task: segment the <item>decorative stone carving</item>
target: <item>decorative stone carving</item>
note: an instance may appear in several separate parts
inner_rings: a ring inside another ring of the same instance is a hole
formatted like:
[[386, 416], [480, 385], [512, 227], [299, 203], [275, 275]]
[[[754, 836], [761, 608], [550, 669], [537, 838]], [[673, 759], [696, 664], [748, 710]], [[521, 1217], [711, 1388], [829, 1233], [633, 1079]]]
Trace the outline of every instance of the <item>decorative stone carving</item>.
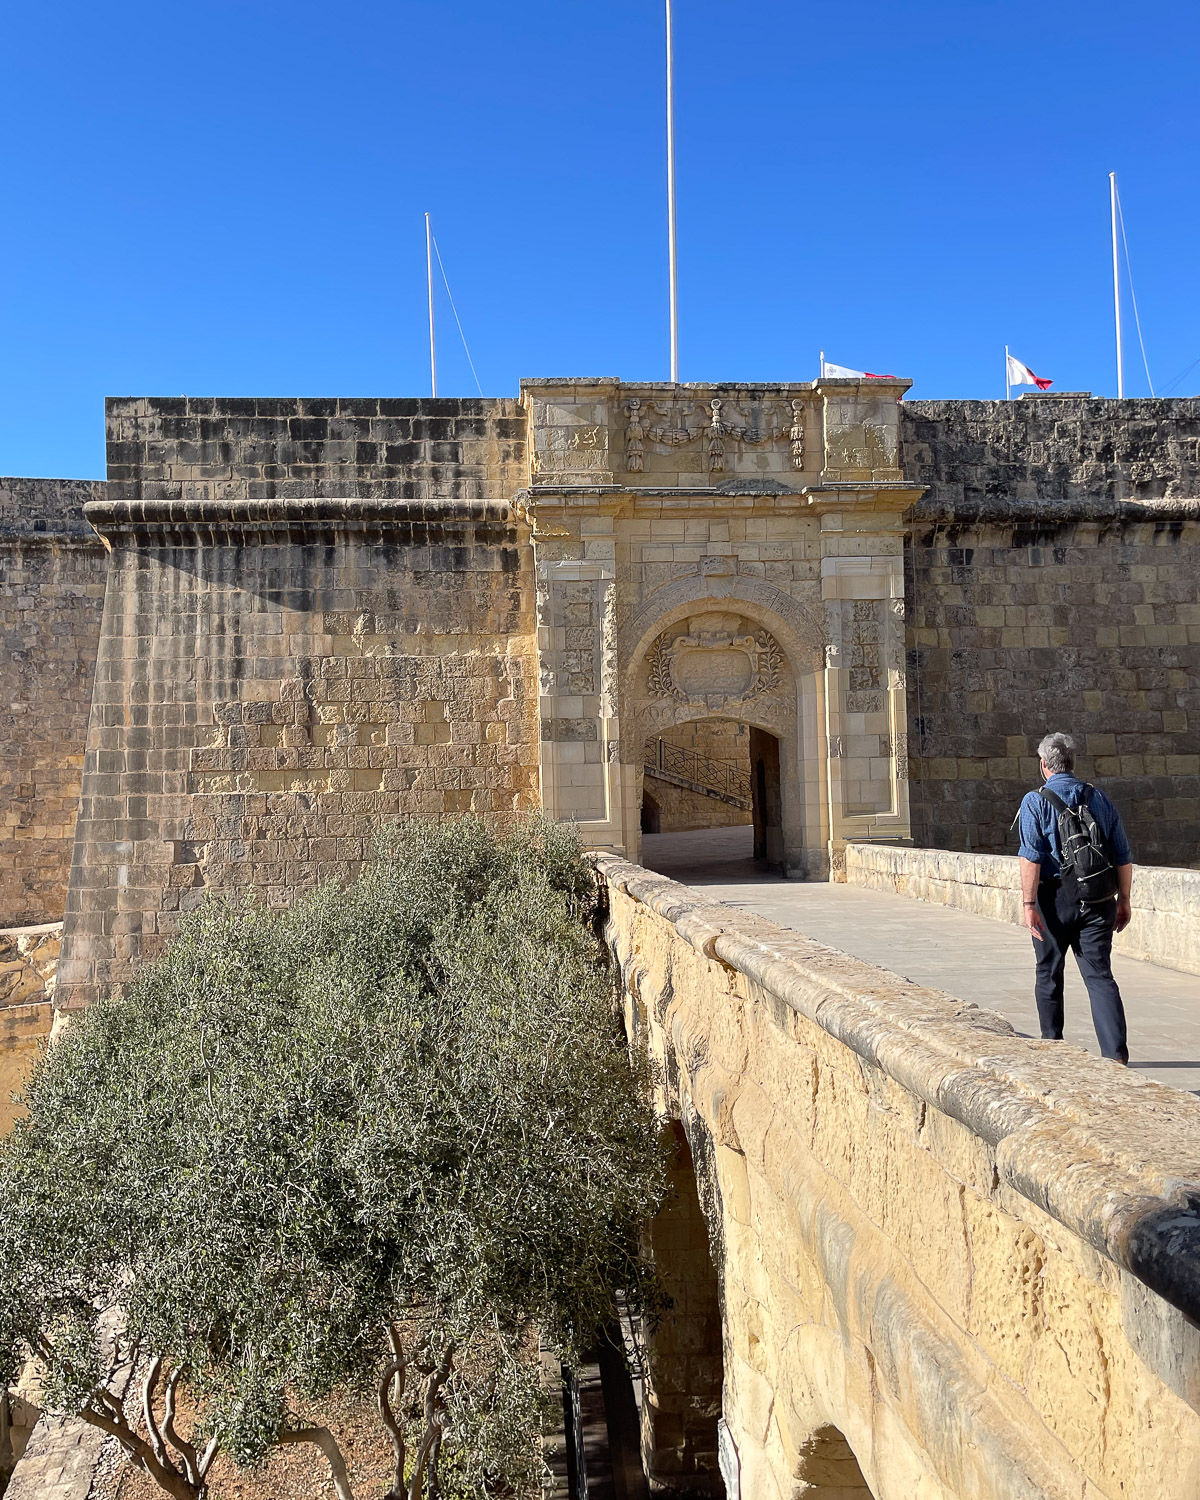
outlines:
[[721, 400], [713, 399], [710, 404], [711, 416], [709, 427], [708, 450], [708, 466], [710, 472], [724, 472], [724, 429], [720, 420]]
[[541, 424], [535, 420], [532, 471], [535, 479], [546, 474], [579, 474], [588, 476], [609, 475], [609, 443], [608, 428], [603, 422], [585, 422], [556, 420], [564, 414], [548, 406], [534, 413], [542, 418]]
[[740, 634], [744, 622], [736, 615], [713, 613], [700, 615], [687, 622], [686, 633], [672, 638], [667, 631], [656, 640], [648, 655], [647, 689], [652, 697], [667, 698], [710, 708], [744, 703], [779, 689], [784, 656], [779, 644], [767, 630]]
[[640, 400], [634, 399], [629, 402], [626, 408], [628, 423], [626, 431], [626, 471], [631, 472], [642, 472], [644, 467], [643, 441], [645, 432], [642, 416], [642, 404]]
[[804, 407], [803, 402], [794, 399], [791, 403], [793, 417], [789, 433], [792, 467], [797, 470], [803, 470], [805, 458]]
[[[709, 473], [726, 473], [730, 463], [728, 445], [731, 440], [741, 446], [755, 447], [785, 442], [790, 443], [792, 467], [802, 470], [804, 463], [804, 403], [798, 399], [789, 402], [749, 400], [735, 405], [726, 399], [713, 399], [705, 404], [683, 401], [663, 402], [632, 400], [626, 405], [626, 470], [635, 473], [645, 470], [644, 442], [668, 448], [682, 447], [705, 440]], [[650, 413], [661, 420], [651, 420]]]
[[679, 447], [695, 441], [704, 431], [705, 421], [691, 422], [689, 416], [694, 418], [701, 409], [694, 403], [688, 403], [682, 410], [677, 402], [668, 405], [652, 402], [649, 408], [663, 418], [665, 422], [652, 425], [648, 430], [648, 435], [653, 442], [672, 447]]
[[883, 628], [880, 602], [873, 600], [854, 600], [852, 608], [851, 638], [848, 677], [847, 711], [869, 713], [881, 711], [884, 703], [883, 692], [885, 684], [882, 642]]

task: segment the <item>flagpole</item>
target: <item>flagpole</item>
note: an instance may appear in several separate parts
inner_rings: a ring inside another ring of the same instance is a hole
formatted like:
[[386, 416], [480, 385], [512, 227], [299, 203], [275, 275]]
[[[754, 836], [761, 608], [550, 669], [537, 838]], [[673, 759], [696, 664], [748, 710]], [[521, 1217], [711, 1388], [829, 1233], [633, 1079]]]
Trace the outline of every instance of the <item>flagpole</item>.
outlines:
[[1005, 398], [1006, 402], [1011, 400], [1009, 377], [1009, 346], [1005, 345], [1005, 383], [1006, 391]]
[[437, 373], [432, 266], [432, 239], [430, 214], [426, 212], [427, 260], [428, 310], [430, 346], [432, 395], [437, 398]]
[[823, 348], [820, 352], [820, 377], [823, 381], [825, 377], [825, 356]]
[[670, 381], [675, 384], [679, 381], [678, 348], [676, 205], [674, 117], [673, 23], [672, 0], [666, 0], [666, 75], [668, 214], [670, 327]]
[[1116, 172], [1110, 172], [1110, 194], [1114, 301], [1118, 400], [1123, 398], [1123, 370], [1121, 314], [1119, 287], [1119, 276]]

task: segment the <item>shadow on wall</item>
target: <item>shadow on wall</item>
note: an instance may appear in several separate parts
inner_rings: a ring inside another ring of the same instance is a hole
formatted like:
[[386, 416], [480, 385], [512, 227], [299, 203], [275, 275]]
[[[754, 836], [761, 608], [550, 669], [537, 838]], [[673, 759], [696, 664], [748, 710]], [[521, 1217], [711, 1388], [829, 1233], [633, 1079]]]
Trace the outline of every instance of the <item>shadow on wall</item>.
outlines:
[[796, 1471], [798, 1486], [796, 1493], [797, 1500], [807, 1496], [809, 1500], [873, 1500], [872, 1493], [865, 1481], [855, 1455], [844, 1437], [836, 1427], [827, 1426], [820, 1429], [803, 1445]]
[[695, 1163], [681, 1124], [674, 1122], [669, 1127], [673, 1140], [672, 1195], [650, 1227], [649, 1238], [654, 1259], [671, 1304], [646, 1340], [645, 1383], [641, 1414], [643, 1463], [652, 1495], [659, 1497], [710, 1497], [715, 1500], [726, 1493], [720, 1474], [718, 1451], [718, 1422], [721, 1414], [724, 1367], [720, 1289], [711, 1254], [706, 1220], [699, 1201]]

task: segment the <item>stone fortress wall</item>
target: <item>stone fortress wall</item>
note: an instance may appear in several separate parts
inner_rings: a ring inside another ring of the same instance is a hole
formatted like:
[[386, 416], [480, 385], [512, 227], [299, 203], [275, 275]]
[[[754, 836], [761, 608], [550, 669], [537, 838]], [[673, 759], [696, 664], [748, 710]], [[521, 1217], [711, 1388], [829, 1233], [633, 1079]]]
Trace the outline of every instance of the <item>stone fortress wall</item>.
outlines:
[[30, 925], [62, 918], [65, 903], [105, 586], [106, 556], [102, 543], [83, 517], [83, 504], [104, 494], [104, 482], [4, 478], [0, 480], [0, 838], [0, 926]]
[[537, 806], [536, 690], [529, 548], [507, 501], [524, 478], [524, 419], [516, 403], [443, 401], [109, 402], [110, 484], [85, 512], [112, 552], [56, 1004], [71, 1009], [120, 980], [157, 949], [205, 893], [254, 887], [270, 902], [284, 903], [317, 880], [354, 874], [381, 824], [404, 815], [478, 812], [503, 818]]
[[[846, 383], [675, 388], [604, 381], [533, 381], [518, 401], [115, 399], [108, 404], [109, 482], [5, 481], [0, 486], [0, 560], [8, 650], [0, 709], [10, 750], [0, 771], [0, 921], [13, 926], [56, 918], [65, 908], [69, 848], [76, 842], [75, 891], [60, 1000], [83, 1000], [161, 940], [204, 890], [251, 884], [280, 901], [315, 878], [352, 871], [378, 821], [410, 812], [507, 814], [533, 805], [579, 819], [590, 841], [636, 854], [644, 741], [693, 719], [732, 717], [778, 739], [783, 753], [785, 862], [795, 874], [837, 872], [845, 839], [904, 839], [954, 850], [1011, 853], [1011, 811], [1037, 773], [1032, 751], [1045, 727], [1064, 724], [1082, 737], [1082, 773], [1102, 779], [1123, 806], [1141, 862], [1196, 865], [1200, 822], [1200, 567], [1200, 402], [1040, 398], [1009, 402], [901, 403], [902, 382], [883, 390]], [[88, 802], [76, 831], [74, 815], [94, 673]], [[723, 684], [734, 662], [753, 687]]]
[[928, 487], [911, 514], [907, 548], [909, 769], [913, 837], [919, 845], [963, 851], [1016, 853], [1009, 825], [1023, 792], [1039, 781], [1035, 745], [1048, 728], [1068, 728], [1081, 744], [1080, 775], [1102, 780], [1124, 813], [1139, 863], [1200, 866], [1200, 400], [1103, 400], [1041, 396], [1012, 402], [913, 402], [902, 407], [902, 465], [909, 480]]

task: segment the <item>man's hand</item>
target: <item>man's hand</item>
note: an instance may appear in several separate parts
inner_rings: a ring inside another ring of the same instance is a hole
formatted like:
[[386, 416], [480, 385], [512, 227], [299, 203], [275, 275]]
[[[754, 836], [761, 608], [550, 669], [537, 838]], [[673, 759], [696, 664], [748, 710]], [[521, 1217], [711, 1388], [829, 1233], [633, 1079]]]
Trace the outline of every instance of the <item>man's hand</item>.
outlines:
[[1119, 933], [1127, 927], [1131, 919], [1131, 896], [1133, 867], [1131, 863], [1118, 867], [1117, 872], [1119, 886], [1115, 922], [1115, 932]]
[[1028, 860], [1022, 855], [1018, 860], [1023, 908], [1023, 923], [1037, 941], [1046, 940], [1046, 930], [1036, 899], [1041, 873], [1039, 864]]

